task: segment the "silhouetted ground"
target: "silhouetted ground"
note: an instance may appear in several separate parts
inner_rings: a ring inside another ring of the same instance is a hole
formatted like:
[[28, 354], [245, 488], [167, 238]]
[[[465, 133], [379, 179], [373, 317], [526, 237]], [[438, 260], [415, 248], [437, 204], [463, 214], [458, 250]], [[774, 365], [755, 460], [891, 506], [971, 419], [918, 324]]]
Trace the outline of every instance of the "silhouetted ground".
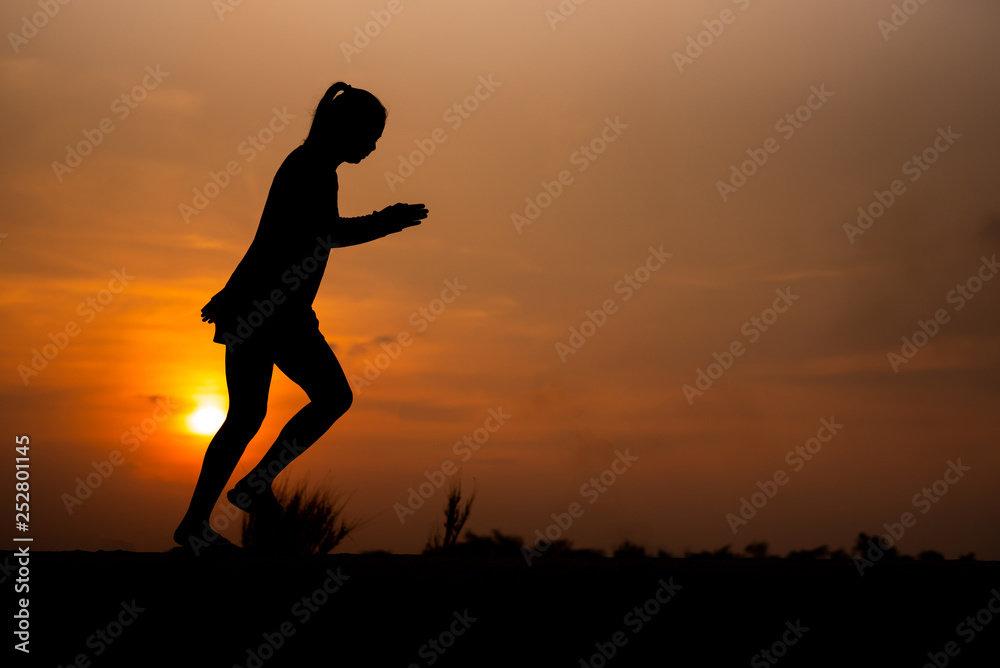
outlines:
[[[77, 666], [171, 666], [239, 668], [283, 666], [459, 666], [473, 668], [492, 666], [924, 666], [951, 641], [959, 649], [957, 658], [937, 657], [953, 666], [996, 666], [1000, 651], [1000, 613], [971, 637], [957, 628], [968, 616], [984, 618], [989, 601], [1000, 611], [1000, 562], [880, 562], [860, 577], [852, 561], [539, 558], [530, 568], [520, 559], [461, 559], [408, 555], [341, 555], [289, 558], [183, 559], [173, 554], [116, 552], [34, 552], [31, 557], [30, 594], [32, 663], [17, 660], [13, 665]], [[795, 640], [781, 659], [755, 656], [783, 638]], [[598, 644], [609, 654], [617, 632], [619, 644], [611, 658], [601, 661]], [[669, 597], [661, 582], [674, 586], [673, 596], [664, 604], [648, 602]], [[633, 611], [648, 605], [645, 621]]]

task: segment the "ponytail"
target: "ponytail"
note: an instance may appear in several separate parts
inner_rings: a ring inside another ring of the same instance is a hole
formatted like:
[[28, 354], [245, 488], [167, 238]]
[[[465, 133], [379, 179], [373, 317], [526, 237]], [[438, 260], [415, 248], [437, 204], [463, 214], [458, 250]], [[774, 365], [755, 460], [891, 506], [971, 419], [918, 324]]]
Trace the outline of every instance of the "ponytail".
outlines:
[[349, 90], [351, 90], [351, 86], [343, 82], [337, 82], [329, 87], [322, 99], [321, 104], [329, 101], [333, 101], [337, 94], [342, 92], [345, 93]]

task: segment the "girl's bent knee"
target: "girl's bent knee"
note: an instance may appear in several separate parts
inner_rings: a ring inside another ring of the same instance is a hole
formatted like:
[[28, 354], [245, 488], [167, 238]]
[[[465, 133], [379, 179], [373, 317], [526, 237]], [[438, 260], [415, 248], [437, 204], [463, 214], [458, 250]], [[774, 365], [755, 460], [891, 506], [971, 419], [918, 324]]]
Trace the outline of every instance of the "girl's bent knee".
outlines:
[[325, 413], [334, 420], [346, 413], [353, 403], [354, 396], [349, 386], [345, 388], [339, 388], [335, 391], [324, 393], [311, 399], [323, 408]]

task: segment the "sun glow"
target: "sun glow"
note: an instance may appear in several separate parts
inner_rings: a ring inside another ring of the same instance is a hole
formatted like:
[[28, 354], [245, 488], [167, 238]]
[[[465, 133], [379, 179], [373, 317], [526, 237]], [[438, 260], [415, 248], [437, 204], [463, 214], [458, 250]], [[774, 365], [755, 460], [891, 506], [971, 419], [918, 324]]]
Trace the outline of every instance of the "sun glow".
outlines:
[[187, 416], [186, 423], [189, 431], [197, 434], [208, 435], [214, 434], [225, 420], [226, 412], [223, 408], [223, 402], [218, 396], [195, 396], [197, 408]]

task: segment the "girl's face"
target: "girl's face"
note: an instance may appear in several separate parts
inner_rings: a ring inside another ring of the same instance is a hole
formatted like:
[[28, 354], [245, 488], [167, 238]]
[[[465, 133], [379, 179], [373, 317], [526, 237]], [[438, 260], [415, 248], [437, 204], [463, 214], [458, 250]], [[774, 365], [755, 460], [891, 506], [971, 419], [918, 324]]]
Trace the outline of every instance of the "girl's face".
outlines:
[[350, 135], [345, 142], [343, 147], [344, 155], [344, 160], [349, 163], [356, 164], [372, 153], [375, 150], [377, 141], [381, 136], [384, 130], [384, 123], [377, 126], [364, 128]]

